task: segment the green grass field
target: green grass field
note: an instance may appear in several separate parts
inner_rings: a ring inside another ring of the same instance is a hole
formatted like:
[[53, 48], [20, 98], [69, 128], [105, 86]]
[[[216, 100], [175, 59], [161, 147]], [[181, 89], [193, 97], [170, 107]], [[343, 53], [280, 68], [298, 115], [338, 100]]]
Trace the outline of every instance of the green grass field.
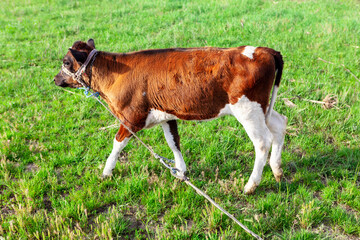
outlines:
[[[178, 181], [134, 139], [125, 148], [111, 178], [104, 180], [100, 178], [106, 159], [111, 151], [117, 127], [102, 128], [116, 124], [116, 120], [92, 99], [86, 99], [80, 90], [66, 91], [54, 85], [53, 78], [60, 70], [62, 58], [74, 41], [94, 38], [97, 48], [104, 51], [124, 52], [153, 48], [213, 46], [232, 47], [244, 45], [265, 46], [281, 51], [284, 57], [285, 68], [275, 109], [289, 118], [283, 154], [284, 177], [280, 183], [276, 183], [269, 166], [265, 167], [261, 184], [252, 196], [243, 195], [242, 190], [252, 171], [254, 159], [253, 146], [241, 125], [234, 118], [228, 117], [208, 122], [179, 122], [182, 150], [189, 171], [188, 175], [193, 183], [203, 190], [254, 232], [266, 239], [360, 239], [360, 105], [359, 101], [360, 81], [360, 1], [349, 1], [274, 1], [256, 0], [240, 1], [210, 0], [188, 1], [55, 1], [35, 1], [1, 0], [0, 6], [0, 239], [254, 239], [185, 184]], [[172, 159], [172, 154], [165, 141], [161, 127], [139, 132], [140, 137], [160, 154]]]

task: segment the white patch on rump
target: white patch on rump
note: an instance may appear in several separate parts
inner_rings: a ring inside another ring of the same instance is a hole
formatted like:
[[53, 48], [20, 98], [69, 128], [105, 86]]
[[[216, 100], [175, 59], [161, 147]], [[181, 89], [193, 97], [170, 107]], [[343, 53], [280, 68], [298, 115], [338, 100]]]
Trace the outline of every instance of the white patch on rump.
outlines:
[[242, 54], [246, 56], [251, 59], [253, 59], [253, 55], [256, 49], [256, 47], [250, 46], [246, 46], [243, 51]]
[[145, 124], [145, 128], [150, 128], [160, 123], [172, 120], [174, 120], [178, 119], [176, 116], [162, 111], [154, 109], [151, 109], [146, 119]]

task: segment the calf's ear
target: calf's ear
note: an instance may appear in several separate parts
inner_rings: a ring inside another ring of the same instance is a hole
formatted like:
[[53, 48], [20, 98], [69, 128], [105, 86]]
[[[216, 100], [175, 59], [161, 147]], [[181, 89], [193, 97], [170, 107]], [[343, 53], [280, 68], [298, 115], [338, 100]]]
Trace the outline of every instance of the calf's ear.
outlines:
[[75, 50], [71, 48], [68, 50], [70, 50], [72, 55], [74, 56], [75, 60], [79, 63], [84, 63], [86, 61], [88, 54], [85, 52]]
[[94, 40], [90, 38], [87, 42], [88, 45], [94, 49], [95, 49], [95, 45]]

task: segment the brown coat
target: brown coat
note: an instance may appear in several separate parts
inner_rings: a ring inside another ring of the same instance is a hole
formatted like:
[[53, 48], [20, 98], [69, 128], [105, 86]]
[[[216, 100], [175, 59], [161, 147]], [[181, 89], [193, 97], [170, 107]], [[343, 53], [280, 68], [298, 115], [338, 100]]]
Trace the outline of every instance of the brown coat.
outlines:
[[[103, 52], [99, 52], [93, 65], [91, 81], [85, 79], [93, 90], [98, 92], [117, 116], [137, 131], [145, 127], [145, 121], [150, 110], [155, 109], [174, 115], [179, 119], [190, 120], [201, 120], [215, 118], [227, 103], [235, 104], [241, 96], [245, 95], [249, 100], [258, 102], [265, 113], [269, 100], [269, 95], [274, 82], [275, 72], [278, 68], [275, 57], [282, 56], [277, 52], [268, 48], [257, 48], [252, 59], [242, 54], [245, 46], [234, 48], [214, 48], [210, 47], [202, 48], [148, 50], [122, 54]], [[87, 52], [91, 50], [85, 42], [76, 42], [72, 49]], [[74, 66], [75, 71], [80, 66]], [[67, 55], [71, 56], [70, 50]]]

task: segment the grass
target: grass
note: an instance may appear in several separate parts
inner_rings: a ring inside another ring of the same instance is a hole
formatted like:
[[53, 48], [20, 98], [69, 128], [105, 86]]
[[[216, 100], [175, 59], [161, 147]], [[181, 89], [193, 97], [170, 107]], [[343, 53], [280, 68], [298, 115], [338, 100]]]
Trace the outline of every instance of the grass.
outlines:
[[[98, 50], [122, 52], [153, 48], [210, 46], [231, 47], [243, 45], [267, 46], [283, 52], [285, 64], [280, 93], [275, 109], [288, 117], [289, 121], [283, 154], [284, 179], [278, 185], [273, 177], [269, 166], [265, 166], [262, 183], [252, 196], [243, 195], [242, 190], [252, 170], [254, 155], [253, 145], [236, 119], [228, 117], [209, 122], [179, 122], [179, 129], [183, 153], [191, 180], [252, 230], [267, 239], [360, 239], [360, 189], [359, 185], [360, 133], [359, 74], [360, 64], [360, 25], [358, 1], [267, 1], [263, 0], [235, 1], [114, 1], [110, 2], [82, 1], [16, 1], [2, 0], [0, 4], [0, 140], [0, 236], [8, 239], [253, 239], [186, 185], [176, 180], [136, 141], [132, 140], [122, 154], [111, 179], [102, 180], [100, 176], [111, 147], [116, 128], [98, 129], [117, 123], [98, 103], [83, 97], [80, 91], [67, 92], [55, 86], [52, 80], [59, 70], [62, 58], [74, 41], [94, 38]], [[160, 127], [140, 132], [139, 136], [159, 153], [172, 158]], [[314, 101], [323, 101], [329, 94], [338, 100], [333, 107], [326, 109]]]

